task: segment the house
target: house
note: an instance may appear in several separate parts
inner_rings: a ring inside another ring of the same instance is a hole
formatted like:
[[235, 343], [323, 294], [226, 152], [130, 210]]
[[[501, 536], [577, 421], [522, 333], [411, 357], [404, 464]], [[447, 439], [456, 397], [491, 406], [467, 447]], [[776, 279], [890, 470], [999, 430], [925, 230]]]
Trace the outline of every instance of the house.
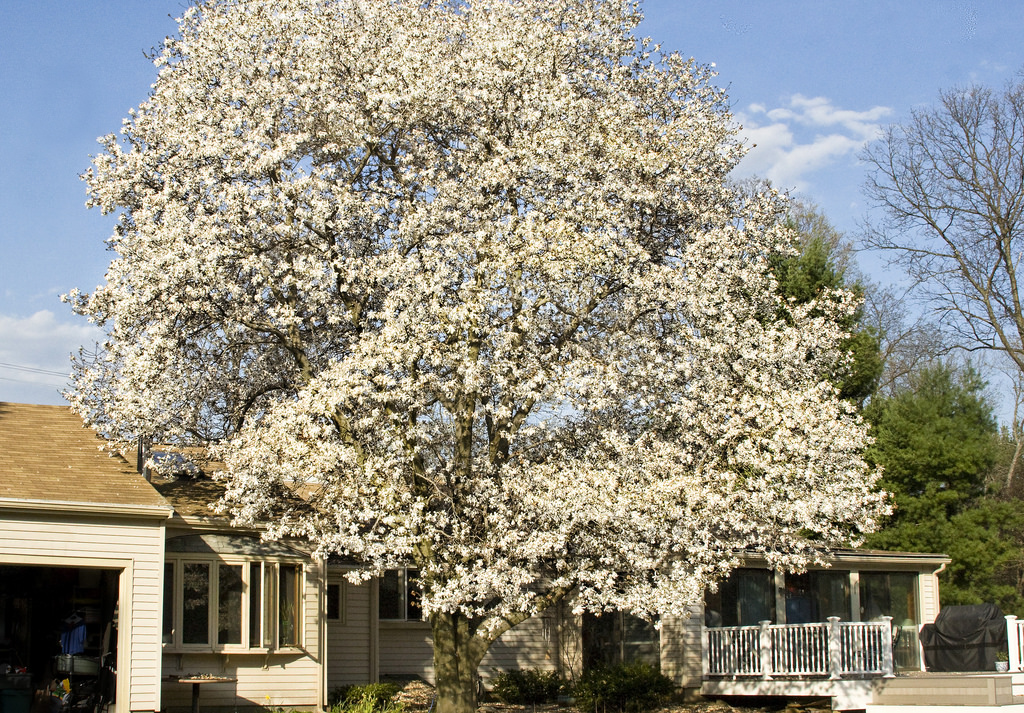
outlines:
[[[102, 696], [110, 711], [188, 711], [197, 692], [205, 708], [323, 708], [332, 688], [395, 676], [433, 677], [429, 625], [420, 620], [409, 572], [393, 572], [357, 586], [344, 579], [349, 563], [315, 560], [299, 542], [263, 542], [258, 531], [233, 528], [209, 506], [220, 495], [216, 484], [206, 479], [148, 476], [122, 458], [102, 450], [103, 443], [66, 407], [0, 403], [0, 691], [25, 690], [24, 694], [0, 696], [0, 712], [27, 713], [32, 692], [55, 680], [67, 680], [73, 696]], [[484, 661], [484, 671], [530, 666], [560, 668], [557, 632], [550, 615], [526, 622], [500, 639]], [[80, 641], [69, 642], [74, 631], [85, 633]]]
[[[336, 559], [318, 560], [299, 542], [263, 542], [258, 531], [234, 528], [210, 506], [219, 496], [217, 484], [204, 478], [152, 476], [101, 449], [101, 443], [68, 408], [0, 403], [0, 664], [28, 671], [0, 677], [0, 687], [36, 689], [55, 678], [68, 681], [72, 698], [101, 697], [108, 711], [187, 711], [199, 695], [203, 708], [323, 708], [333, 688], [396, 676], [433, 677], [430, 632], [418, 609], [414, 571], [396, 571], [357, 585], [344, 577], [351, 564]], [[710, 695], [823, 695], [863, 697], [865, 684], [897, 670], [921, 670], [916, 631], [939, 611], [937, 575], [949, 560], [943, 556], [853, 551], [836, 553], [832, 567], [797, 575], [776, 573], [752, 558], [686, 619], [663, 619], [660, 629], [626, 614], [574, 617], [565, 604], [518, 625], [492, 646], [480, 669], [485, 682], [499, 670], [530, 668], [553, 669], [572, 677], [588, 666], [640, 659], [657, 664], [684, 689]], [[839, 690], [860, 683], [855, 695]]]
[[[116, 671], [130, 672], [111, 681], [109, 694], [129, 710], [152, 711], [161, 709], [161, 590], [164, 570], [165, 524], [173, 512], [167, 501], [126, 462], [106, 456], [94, 434], [83, 427], [80, 418], [65, 408], [0, 403], [0, 664], [27, 669], [40, 685], [41, 677], [75, 675], [68, 670], [75, 659], [55, 660], [61, 652], [61, 636], [73, 622], [84, 623], [87, 637], [80, 647], [108, 660]], [[22, 680], [8, 681], [11, 686], [22, 686]], [[79, 676], [87, 665], [82, 657]], [[6, 704], [16, 699], [8, 693]]]

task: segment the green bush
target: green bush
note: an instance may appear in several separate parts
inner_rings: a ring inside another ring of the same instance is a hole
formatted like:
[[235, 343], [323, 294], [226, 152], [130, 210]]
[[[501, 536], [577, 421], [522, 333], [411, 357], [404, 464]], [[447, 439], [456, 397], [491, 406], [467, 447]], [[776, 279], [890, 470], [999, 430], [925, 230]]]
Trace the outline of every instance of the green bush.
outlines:
[[491, 687], [491, 692], [499, 701], [509, 704], [530, 704], [554, 702], [566, 682], [554, 671], [541, 671], [537, 669], [524, 669], [502, 672], [496, 676]]
[[328, 699], [332, 713], [391, 713], [403, 710], [403, 706], [393, 700], [401, 689], [396, 683], [386, 682], [363, 685], [344, 686], [331, 690]]
[[675, 690], [674, 682], [649, 664], [638, 662], [610, 667], [591, 669], [583, 674], [573, 688], [576, 706], [583, 712], [597, 711], [601, 713], [613, 711], [628, 713], [651, 710], [666, 702]]

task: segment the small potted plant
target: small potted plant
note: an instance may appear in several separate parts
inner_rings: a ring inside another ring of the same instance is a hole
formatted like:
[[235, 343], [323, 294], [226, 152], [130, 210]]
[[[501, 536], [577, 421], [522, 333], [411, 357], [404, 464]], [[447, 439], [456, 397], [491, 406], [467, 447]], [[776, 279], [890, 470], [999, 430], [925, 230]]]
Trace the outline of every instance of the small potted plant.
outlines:
[[997, 650], [995, 656], [995, 670], [998, 672], [1008, 672], [1009, 668], [1008, 655], [1007, 651], [1003, 650]]

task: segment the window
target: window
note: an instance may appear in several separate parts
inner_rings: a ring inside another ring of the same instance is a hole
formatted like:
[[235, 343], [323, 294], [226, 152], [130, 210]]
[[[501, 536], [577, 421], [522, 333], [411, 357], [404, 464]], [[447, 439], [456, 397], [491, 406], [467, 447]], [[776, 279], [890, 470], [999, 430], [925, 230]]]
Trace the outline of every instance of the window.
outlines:
[[174, 563], [168, 562], [164, 567], [163, 610], [163, 617], [162, 640], [163, 644], [173, 644], [174, 638], [174, 617], [175, 567]]
[[705, 599], [705, 611], [706, 625], [710, 627], [755, 625], [764, 620], [775, 622], [776, 616], [774, 590], [774, 572], [763, 569], [741, 568], [733, 571], [728, 579], [720, 583], [717, 592], [707, 592]]
[[250, 647], [263, 645], [261, 647], [269, 648], [271, 644], [269, 637], [265, 637], [262, 632], [269, 631], [270, 627], [266, 623], [267, 618], [264, 611], [262, 592], [264, 591], [264, 564], [260, 562], [251, 562], [248, 564], [249, 570], [249, 596], [248, 600], [249, 622], [249, 639]]
[[219, 606], [217, 619], [218, 625], [218, 633], [217, 644], [222, 645], [242, 645], [242, 605], [244, 586], [242, 573], [243, 565], [222, 564], [219, 567], [219, 583], [218, 602]]
[[182, 625], [182, 643], [187, 645], [194, 644], [205, 644], [209, 642], [210, 586], [210, 568], [208, 563], [184, 563], [183, 570], [183, 578], [182, 600], [183, 604]]
[[326, 600], [326, 619], [334, 621], [341, 620], [343, 608], [342, 603], [343, 590], [341, 583], [331, 583], [327, 585]]
[[279, 632], [279, 645], [283, 647], [295, 647], [299, 645], [299, 612], [301, 600], [301, 566], [282, 564], [278, 566], [279, 578], [278, 612]]
[[582, 618], [581, 634], [584, 670], [616, 665], [643, 662], [655, 667], [660, 666], [660, 635], [654, 624], [625, 612], [604, 612], [600, 616], [585, 612]]
[[400, 570], [390, 570], [384, 573], [379, 582], [379, 618], [383, 620], [398, 620], [419, 621], [423, 619], [422, 609], [420, 601], [421, 595], [417, 582], [419, 571], [415, 569], [402, 569]]
[[303, 565], [296, 563], [246, 560], [236, 557], [203, 557], [184, 555], [169, 559], [165, 566], [163, 641], [170, 649], [193, 650], [262, 650], [301, 646], [301, 613], [303, 598]]

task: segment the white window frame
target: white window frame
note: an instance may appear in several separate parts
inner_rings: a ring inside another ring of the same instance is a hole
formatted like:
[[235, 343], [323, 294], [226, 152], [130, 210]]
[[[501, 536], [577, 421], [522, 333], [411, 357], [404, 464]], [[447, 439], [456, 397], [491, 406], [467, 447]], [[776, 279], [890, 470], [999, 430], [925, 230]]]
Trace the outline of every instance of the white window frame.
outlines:
[[[268, 653], [274, 651], [302, 651], [304, 646], [304, 629], [307, 569], [304, 562], [298, 560], [226, 555], [208, 555], [193, 553], [175, 553], [166, 557], [165, 563], [173, 566], [173, 620], [170, 637], [164, 637], [163, 650], [169, 653], [213, 652], [238, 653]], [[184, 603], [184, 569], [187, 564], [203, 564], [209, 567], [207, 611], [207, 641], [203, 643], [183, 643]], [[220, 565], [241, 566], [243, 586], [241, 601], [241, 643], [221, 644], [217, 643], [219, 607], [219, 583]], [[297, 571], [296, 611], [294, 618], [296, 630], [296, 643], [280, 645], [281, 626], [279, 586], [282, 567], [295, 567]], [[258, 570], [262, 578], [259, 589], [260, 603], [256, 610], [264, 617], [259, 628], [261, 641], [250, 641], [250, 624], [253, 564], [263, 565]]]

